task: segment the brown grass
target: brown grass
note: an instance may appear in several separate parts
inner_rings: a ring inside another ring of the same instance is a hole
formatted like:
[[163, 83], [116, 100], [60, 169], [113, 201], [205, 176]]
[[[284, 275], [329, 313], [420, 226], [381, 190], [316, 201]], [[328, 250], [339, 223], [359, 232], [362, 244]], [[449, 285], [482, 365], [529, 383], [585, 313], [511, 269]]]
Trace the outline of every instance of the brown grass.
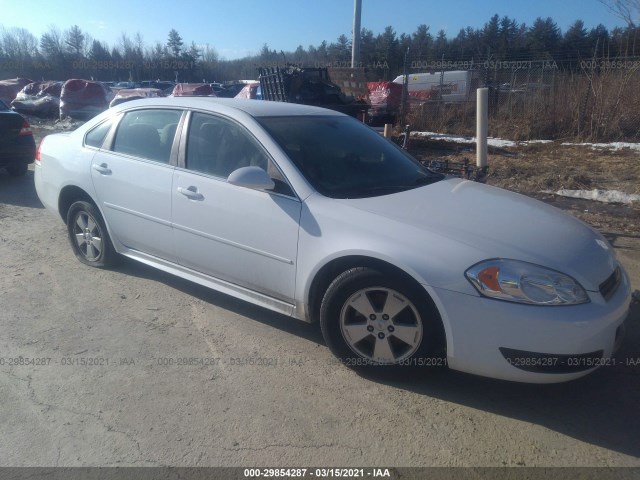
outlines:
[[[594, 150], [586, 146], [568, 146], [555, 142], [551, 144], [538, 144], [513, 148], [489, 148], [489, 172], [487, 183], [538, 198], [571, 211], [578, 217], [602, 230], [640, 234], [640, 201], [631, 205], [607, 204], [586, 200], [566, 199], [541, 192], [548, 191], [554, 192], [561, 189], [593, 189], [616, 190], [631, 194], [640, 194], [640, 154], [627, 149], [618, 151]], [[475, 164], [475, 153], [473, 145], [464, 145], [412, 137], [410, 147], [411, 154], [422, 161], [443, 160], [460, 161], [466, 158]]]
[[[621, 70], [605, 70], [560, 74], [548, 77], [544, 87], [525, 89], [514, 92], [503, 91], [491, 100], [489, 131], [490, 136], [519, 140], [544, 139], [560, 139], [598, 142], [611, 141], [640, 141], [640, 73], [639, 69]], [[458, 104], [446, 104], [435, 101], [409, 113], [406, 120], [416, 130], [473, 135], [475, 131], [475, 100]]]

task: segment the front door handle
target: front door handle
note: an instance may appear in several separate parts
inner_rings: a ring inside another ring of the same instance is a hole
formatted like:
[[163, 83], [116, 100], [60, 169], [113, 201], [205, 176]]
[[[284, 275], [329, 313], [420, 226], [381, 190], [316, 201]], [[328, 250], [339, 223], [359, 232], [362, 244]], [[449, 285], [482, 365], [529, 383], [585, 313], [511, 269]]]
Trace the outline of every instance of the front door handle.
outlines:
[[193, 200], [203, 200], [204, 196], [200, 193], [197, 191], [197, 187], [193, 186], [189, 186], [188, 188], [180, 187], [177, 188], [178, 192]]
[[109, 169], [107, 163], [103, 163], [99, 165], [93, 164], [93, 169], [104, 175], [108, 175], [112, 173], [111, 169]]

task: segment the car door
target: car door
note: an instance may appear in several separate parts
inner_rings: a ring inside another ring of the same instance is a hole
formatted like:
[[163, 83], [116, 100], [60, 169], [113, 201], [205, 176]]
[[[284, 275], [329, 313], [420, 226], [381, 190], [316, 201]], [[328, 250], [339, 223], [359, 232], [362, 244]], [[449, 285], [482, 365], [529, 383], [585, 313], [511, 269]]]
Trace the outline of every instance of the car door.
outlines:
[[[267, 153], [246, 128], [227, 118], [196, 112], [192, 112], [187, 135], [184, 141], [184, 168], [178, 167], [174, 173], [173, 192], [173, 216], [175, 247], [179, 263], [186, 267], [285, 301], [290, 301], [294, 296], [298, 233], [301, 205]], [[231, 172], [240, 167], [253, 165], [263, 168], [275, 178], [281, 192], [256, 190], [230, 184], [226, 179]]]
[[171, 223], [171, 189], [178, 145], [174, 145], [174, 138], [183, 114], [179, 109], [148, 108], [124, 112], [116, 128], [105, 142], [105, 148], [99, 149], [93, 157], [91, 173], [99, 204], [114, 239], [124, 247], [175, 262]]

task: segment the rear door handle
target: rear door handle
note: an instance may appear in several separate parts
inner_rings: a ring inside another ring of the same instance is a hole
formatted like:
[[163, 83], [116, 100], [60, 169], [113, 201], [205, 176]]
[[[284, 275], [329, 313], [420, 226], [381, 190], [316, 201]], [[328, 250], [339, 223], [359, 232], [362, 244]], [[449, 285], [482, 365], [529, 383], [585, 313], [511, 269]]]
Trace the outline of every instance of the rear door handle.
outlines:
[[109, 169], [107, 163], [103, 163], [99, 165], [93, 164], [93, 169], [100, 173], [104, 175], [108, 175], [112, 173], [111, 169]]
[[188, 188], [180, 187], [177, 188], [178, 192], [193, 200], [203, 200], [204, 196], [200, 193], [197, 191], [197, 187], [193, 186], [189, 186]]

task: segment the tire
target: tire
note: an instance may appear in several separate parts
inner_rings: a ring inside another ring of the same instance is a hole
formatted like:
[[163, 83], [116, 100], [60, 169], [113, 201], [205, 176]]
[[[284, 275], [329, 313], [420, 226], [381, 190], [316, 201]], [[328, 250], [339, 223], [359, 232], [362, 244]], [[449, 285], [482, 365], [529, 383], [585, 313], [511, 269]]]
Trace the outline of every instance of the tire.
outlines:
[[440, 350], [444, 343], [444, 336], [440, 316], [423, 289], [395, 275], [388, 275], [370, 268], [358, 267], [344, 272], [331, 283], [322, 300], [320, 311], [320, 323], [323, 336], [332, 353], [343, 363], [353, 368], [395, 369], [399, 368], [444, 365]]
[[12, 176], [19, 177], [19, 176], [23, 176], [27, 173], [28, 169], [28, 163], [24, 162], [20, 162], [22, 163], [16, 163], [9, 165], [5, 167], [8, 173]]
[[77, 258], [83, 263], [90, 266], [103, 268], [113, 266], [118, 263], [119, 257], [114, 248], [99, 210], [91, 203], [84, 201], [77, 201], [70, 206], [67, 216], [67, 227], [69, 240], [73, 251]]

